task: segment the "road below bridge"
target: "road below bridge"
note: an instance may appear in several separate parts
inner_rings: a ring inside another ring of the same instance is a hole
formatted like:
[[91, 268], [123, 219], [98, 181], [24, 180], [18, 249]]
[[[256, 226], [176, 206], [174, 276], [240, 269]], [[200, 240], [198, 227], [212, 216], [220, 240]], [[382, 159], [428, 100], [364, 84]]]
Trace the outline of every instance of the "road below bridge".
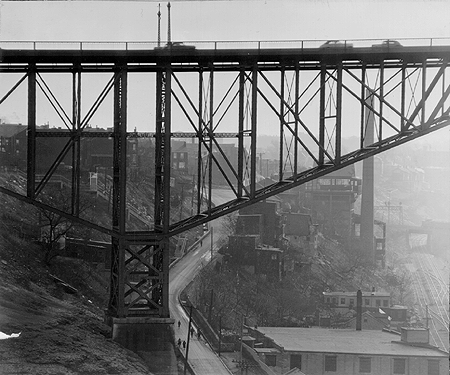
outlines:
[[[184, 310], [179, 301], [180, 292], [194, 279], [197, 274], [211, 259], [211, 244], [215, 244], [219, 238], [222, 219], [217, 219], [208, 225], [212, 228], [213, 238], [212, 242], [210, 236], [206, 236], [200, 245], [188, 253], [175, 264], [170, 270], [169, 275], [170, 279], [169, 284], [169, 305], [171, 317], [175, 320], [175, 340], [181, 339], [187, 341], [189, 317]], [[223, 363], [219, 357], [210, 347], [203, 338], [199, 339], [194, 335], [189, 344], [188, 360], [191, 367], [196, 375], [230, 375], [230, 372]], [[215, 204], [220, 204], [229, 200], [232, 193], [230, 190], [223, 189], [219, 189], [214, 191], [213, 195]], [[186, 350], [182, 349], [183, 355], [186, 356]], [[180, 328], [178, 328], [177, 321], [181, 322]]]

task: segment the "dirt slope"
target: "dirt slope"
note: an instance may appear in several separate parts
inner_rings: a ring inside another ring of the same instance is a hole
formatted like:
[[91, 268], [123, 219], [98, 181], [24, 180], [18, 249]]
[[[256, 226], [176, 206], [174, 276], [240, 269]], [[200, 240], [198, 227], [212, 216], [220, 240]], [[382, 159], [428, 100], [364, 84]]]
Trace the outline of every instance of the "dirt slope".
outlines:
[[[57, 258], [50, 267], [42, 263], [42, 254], [39, 246], [20, 236], [18, 225], [27, 215], [27, 206], [0, 195], [0, 331], [8, 334], [21, 332], [19, 337], [0, 341], [0, 374], [56, 374], [127, 374], [134, 375], [149, 374], [148, 368], [136, 354], [121, 347], [110, 339], [110, 329], [103, 322], [103, 313], [98, 306], [105, 306], [104, 302], [107, 297], [107, 283], [82, 261], [65, 258]], [[53, 276], [63, 280], [71, 285], [76, 291], [66, 287]]]

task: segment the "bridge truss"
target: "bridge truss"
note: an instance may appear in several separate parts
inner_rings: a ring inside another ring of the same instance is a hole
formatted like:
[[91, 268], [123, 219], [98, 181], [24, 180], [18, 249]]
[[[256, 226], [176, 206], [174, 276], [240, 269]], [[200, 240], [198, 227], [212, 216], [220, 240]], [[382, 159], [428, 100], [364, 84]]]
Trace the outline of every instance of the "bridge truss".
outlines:
[[[450, 81], [447, 77], [449, 69], [450, 46], [374, 50], [370, 48], [334, 49], [265, 49], [233, 50], [157, 49], [146, 51], [52, 50], [1, 50], [0, 75], [18, 77], [9, 87], [1, 87], [0, 109], [19, 87], [28, 84], [22, 101], [27, 104], [26, 191], [22, 192], [6, 186], [0, 187], [1, 192], [61, 215], [112, 237], [111, 286], [109, 315], [116, 318], [151, 316], [169, 318], [168, 300], [169, 242], [170, 237], [237, 210], [447, 126], [450, 122]], [[111, 139], [112, 203], [111, 227], [106, 227], [84, 217], [80, 211], [80, 194], [83, 171], [82, 143], [96, 138]], [[152, 138], [155, 146], [153, 200], [153, 228], [138, 231], [127, 228], [127, 202], [130, 198], [127, 174], [130, 139]], [[171, 142], [177, 139], [190, 139], [196, 149], [196, 165], [192, 173], [197, 188], [191, 216], [176, 219], [170, 214], [172, 162]], [[140, 98], [153, 116], [153, 125], [145, 124], [147, 131], [132, 131], [127, 124], [128, 110], [131, 106], [129, 80], [135, 74], [141, 74], [149, 86], [156, 87], [154, 98]], [[69, 154], [71, 162], [71, 206], [66, 210], [41, 200], [42, 193]], [[257, 135], [265, 133], [276, 135], [278, 152], [276, 182], [264, 187], [258, 184], [262, 160], [258, 156]], [[41, 179], [36, 179], [40, 151], [39, 142], [44, 138], [58, 138], [63, 145]], [[40, 94], [60, 117], [62, 129], [42, 129], [36, 123]], [[88, 125], [101, 106], [108, 106], [114, 112], [107, 131], [97, 131]], [[86, 111], [82, 111], [83, 98], [90, 95], [89, 80], [100, 74], [109, 78]], [[70, 76], [66, 92], [72, 98], [65, 105], [48, 82], [53, 75]], [[233, 194], [233, 200], [216, 206], [212, 204], [218, 174]], [[369, 125], [374, 127], [375, 140], [368, 145], [365, 139]], [[358, 140], [350, 150], [343, 139], [351, 136]]]

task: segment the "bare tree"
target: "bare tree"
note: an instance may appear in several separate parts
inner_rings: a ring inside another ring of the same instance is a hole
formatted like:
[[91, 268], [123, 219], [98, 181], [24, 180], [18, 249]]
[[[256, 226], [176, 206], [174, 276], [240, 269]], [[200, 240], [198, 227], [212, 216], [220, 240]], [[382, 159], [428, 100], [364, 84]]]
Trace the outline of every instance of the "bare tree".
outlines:
[[[51, 260], [60, 255], [64, 247], [65, 237], [70, 230], [72, 232], [81, 230], [81, 233], [86, 230], [75, 227], [74, 223], [64, 216], [48, 210], [43, 209], [39, 209], [38, 212], [41, 231], [40, 239], [42, 247], [44, 251], [44, 260], [46, 264], [50, 264]], [[70, 212], [71, 206], [71, 196], [67, 189], [61, 188], [53, 188], [42, 194], [41, 202], [65, 212]], [[91, 204], [91, 200], [84, 196], [80, 208], [80, 214], [86, 211]]]

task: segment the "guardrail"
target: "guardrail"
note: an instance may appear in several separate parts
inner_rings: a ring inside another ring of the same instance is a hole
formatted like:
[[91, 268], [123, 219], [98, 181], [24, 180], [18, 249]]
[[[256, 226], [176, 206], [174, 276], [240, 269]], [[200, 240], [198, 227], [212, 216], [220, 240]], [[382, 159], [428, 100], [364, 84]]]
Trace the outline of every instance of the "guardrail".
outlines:
[[[28, 50], [75, 50], [79, 51], [102, 50], [115, 50], [129, 51], [152, 50], [158, 47], [158, 42], [152, 41], [0, 41], [0, 49]], [[177, 50], [185, 48], [194, 47], [198, 49], [216, 50], [233, 49], [296, 49], [319, 48], [328, 41], [324, 40], [279, 40], [277, 41], [185, 41], [183, 46], [177, 46], [169, 47]], [[403, 46], [427, 47], [440, 46], [450, 46], [450, 38], [400, 38], [402, 39], [394, 39]], [[340, 45], [348, 48], [355, 47], [370, 47], [381, 44], [387, 39], [350, 39], [340, 41]], [[160, 45], [162, 49], [168, 48], [166, 42], [161, 42]]]

